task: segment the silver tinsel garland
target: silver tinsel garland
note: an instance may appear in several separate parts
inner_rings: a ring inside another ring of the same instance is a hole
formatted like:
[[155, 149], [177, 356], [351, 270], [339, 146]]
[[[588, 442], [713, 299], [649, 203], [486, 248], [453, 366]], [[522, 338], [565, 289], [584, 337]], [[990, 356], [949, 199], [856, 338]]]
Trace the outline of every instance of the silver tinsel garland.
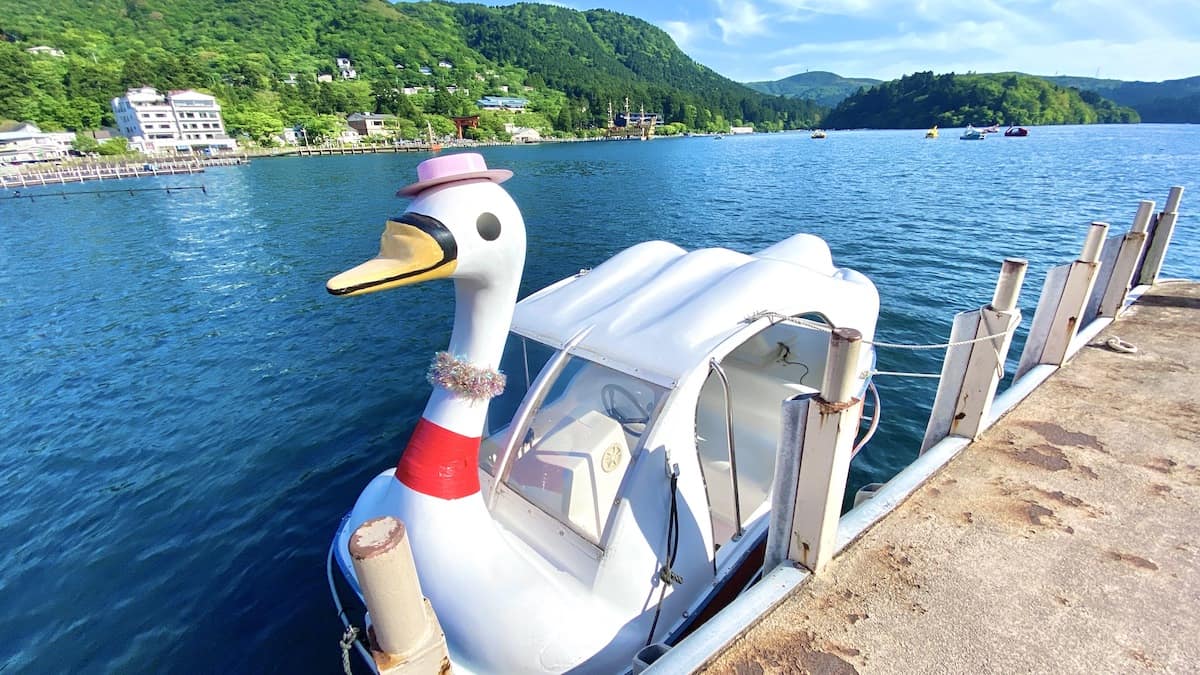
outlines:
[[506, 376], [497, 370], [473, 365], [468, 361], [444, 350], [436, 353], [427, 375], [428, 382], [436, 386], [440, 386], [460, 397], [475, 401], [487, 400], [502, 393], [506, 384]]

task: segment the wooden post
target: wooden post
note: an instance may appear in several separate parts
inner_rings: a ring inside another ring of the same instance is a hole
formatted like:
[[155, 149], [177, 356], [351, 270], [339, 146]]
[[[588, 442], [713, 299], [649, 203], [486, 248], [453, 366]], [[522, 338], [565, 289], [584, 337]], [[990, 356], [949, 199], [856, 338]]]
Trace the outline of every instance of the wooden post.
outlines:
[[[787, 540], [786, 557], [816, 573], [821, 573], [835, 551], [837, 530], [854, 440], [857, 433], [862, 400], [853, 396], [859, 377], [859, 355], [862, 343], [862, 333], [852, 328], [839, 328], [832, 331], [821, 394], [807, 405], [802, 434], [799, 439], [799, 464], [796, 476], [796, 494]], [[793, 416], [799, 409], [792, 409]], [[785, 438], [781, 442], [793, 442]]]
[[1177, 217], [1177, 213], [1183, 190], [1183, 186], [1173, 186], [1170, 190], [1163, 212], [1159, 216], [1154, 230], [1146, 247], [1146, 251], [1140, 274], [1139, 283], [1149, 285], [1155, 284], [1162, 265], [1172, 236]]
[[353, 533], [348, 546], [356, 576], [371, 618], [370, 639], [372, 655], [380, 673], [439, 673], [449, 662], [444, 634], [428, 600], [423, 598], [405, 526], [402, 522], [390, 515], [363, 522]]
[[1060, 366], [1072, 355], [1070, 348], [1088, 301], [1099, 267], [1099, 255], [1108, 230], [1108, 223], [1092, 222], [1079, 259], [1069, 265], [1052, 268], [1048, 273], [1016, 375], [1019, 377], [1036, 365], [1046, 364]]
[[975, 311], [961, 313], [955, 317], [950, 339], [951, 343], [994, 336], [990, 339], [949, 347], [944, 360], [937, 393], [920, 450], [921, 454], [950, 434], [974, 439], [993, 422], [988, 417], [1012, 340], [1022, 317], [1017, 302], [1028, 265], [1027, 260], [1010, 258], [1003, 262], [991, 304]]

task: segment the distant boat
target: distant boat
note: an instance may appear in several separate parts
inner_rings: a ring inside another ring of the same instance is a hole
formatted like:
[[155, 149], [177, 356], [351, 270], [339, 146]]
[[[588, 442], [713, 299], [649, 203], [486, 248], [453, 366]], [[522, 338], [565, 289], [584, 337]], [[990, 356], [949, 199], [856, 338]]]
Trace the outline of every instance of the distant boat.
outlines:
[[960, 140], [983, 140], [986, 136], [985, 132], [970, 125], [966, 129], [960, 137]]
[[812, 131], [810, 138], [817, 139], [822, 139], [826, 138], [826, 132], [820, 129], [817, 129]]
[[996, 123], [992, 125], [984, 128], [980, 130], [983, 134], [992, 133], [999, 133], [999, 127]]
[[1020, 127], [1014, 127], [1010, 126], [1004, 133], [1004, 136], [1009, 137], [1023, 137], [1027, 136], [1029, 132], [1026, 128]]
[[937, 125], [933, 125], [925, 134], [925, 138], [930, 139], [935, 139], [939, 137], [939, 133]]
[[719, 134], [717, 134], [714, 138], [714, 140], [719, 140], [723, 139], [723, 135]]

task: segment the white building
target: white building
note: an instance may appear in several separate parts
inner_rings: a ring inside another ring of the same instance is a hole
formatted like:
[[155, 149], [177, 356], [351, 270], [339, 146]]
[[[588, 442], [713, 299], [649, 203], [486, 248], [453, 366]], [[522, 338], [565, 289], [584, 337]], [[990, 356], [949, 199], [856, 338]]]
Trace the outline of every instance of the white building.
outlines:
[[25, 49], [28, 53], [36, 55], [46, 55], [54, 57], [61, 57], [66, 56], [62, 50], [48, 46], [41, 45]]
[[227, 135], [215, 97], [190, 90], [174, 90], [164, 96], [151, 87], [127, 90], [126, 96], [113, 99], [111, 104], [121, 134], [130, 140], [130, 147], [146, 153], [188, 151], [203, 149], [236, 150], [236, 141]]
[[343, 57], [338, 57], [336, 60], [336, 65], [341, 75], [342, 79], [355, 79], [357, 75], [356, 71], [353, 67], [352, 62], [349, 58]]
[[506, 133], [510, 134], [512, 141], [520, 143], [536, 143], [542, 140], [540, 132], [534, 128], [524, 127], [509, 123], [505, 123], [504, 127]]
[[21, 163], [41, 161], [56, 161], [66, 157], [76, 138], [75, 132], [42, 132], [35, 124], [24, 122], [6, 131], [0, 131], [0, 163]]

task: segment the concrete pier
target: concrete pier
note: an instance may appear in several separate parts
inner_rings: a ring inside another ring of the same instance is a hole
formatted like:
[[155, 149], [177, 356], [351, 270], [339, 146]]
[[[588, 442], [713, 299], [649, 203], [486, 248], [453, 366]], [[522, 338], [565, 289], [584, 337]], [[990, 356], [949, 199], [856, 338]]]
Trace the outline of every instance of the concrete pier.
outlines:
[[[810, 578], [706, 667], [712, 673], [1196, 672], [1200, 660], [1200, 518], [1200, 283], [1160, 283], [1086, 346], [1071, 361], [830, 564], [824, 576]], [[1134, 354], [1105, 346], [1114, 335], [1138, 348]]]

